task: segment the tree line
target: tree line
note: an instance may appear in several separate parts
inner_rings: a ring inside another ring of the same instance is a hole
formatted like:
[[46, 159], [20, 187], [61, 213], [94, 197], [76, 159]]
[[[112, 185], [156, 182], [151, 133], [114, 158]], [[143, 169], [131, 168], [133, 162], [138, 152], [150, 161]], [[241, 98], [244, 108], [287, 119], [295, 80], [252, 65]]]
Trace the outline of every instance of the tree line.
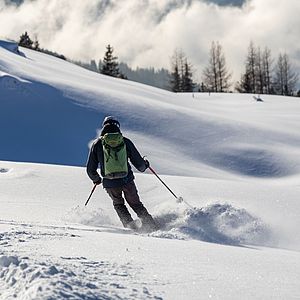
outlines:
[[[260, 47], [255, 47], [254, 43], [250, 42], [245, 64], [245, 70], [236, 86], [237, 91], [244, 93], [273, 94], [291, 96], [295, 94], [299, 77], [299, 76], [294, 70], [287, 53], [279, 53], [276, 63], [271, 55], [271, 51], [267, 46], [262, 51]], [[298, 92], [299, 97], [299, 91]]]
[[[129, 79], [164, 88], [176, 92], [230, 92], [232, 87], [237, 91], [241, 93], [272, 94], [291, 96], [294, 95], [300, 96], [300, 89], [297, 93], [297, 85], [299, 80], [299, 76], [294, 70], [287, 53], [279, 53], [276, 63], [273, 58], [270, 50], [267, 46], [263, 50], [259, 47], [256, 47], [252, 41], [250, 43], [246, 57], [245, 56], [244, 70], [239, 81], [234, 84], [232, 81], [232, 72], [229, 71], [226, 61], [224, 50], [220, 43], [213, 41], [210, 48], [208, 62], [202, 72], [201, 83], [194, 82], [194, 75], [195, 71], [192, 64], [182, 50], [176, 49], [171, 58], [171, 70], [162, 69], [156, 72], [154, 68], [133, 70], [123, 63], [118, 63], [118, 57], [114, 55], [114, 49], [110, 44], [106, 46], [106, 50], [103, 57], [97, 64], [95, 60], [91, 60], [90, 63], [86, 63], [75, 61], [73, 62], [83, 67], [105, 75], [122, 79], [128, 79], [127, 74], [130, 74]], [[60, 58], [66, 59], [64, 56], [40, 47], [38, 40], [32, 41], [27, 32], [20, 36], [19, 45], [56, 56]], [[159, 76], [161, 84], [154, 79]]]
[[34, 39], [36, 40], [32, 40], [27, 32], [25, 31], [26, 32], [22, 34], [19, 39], [18, 44], [20, 46], [31, 49], [37, 51], [41, 52], [57, 57], [61, 59], [66, 60], [66, 57], [63, 55], [56, 52], [45, 49], [40, 47], [40, 44], [37, 38]]
[[153, 67], [147, 68], [142, 68], [138, 67], [134, 69], [127, 64], [122, 62], [118, 62], [118, 57], [113, 54], [114, 49], [111, 45], [107, 45], [104, 57], [97, 62], [93, 59], [89, 62], [85, 62], [73, 60], [71, 62], [89, 70], [110, 76], [123, 79], [127, 79], [160, 88], [170, 90], [170, 85], [169, 80], [170, 74], [168, 70], [163, 68], [159, 69], [154, 69]]
[[[300, 96], [300, 89], [297, 93], [297, 85], [299, 80], [299, 76], [294, 70], [287, 53], [279, 53], [276, 63], [272, 57], [271, 50], [266, 46], [263, 51], [251, 41], [248, 50], [245, 60], [244, 71], [241, 76], [241, 79], [235, 84], [235, 88], [238, 92], [243, 93], [268, 94], [272, 94], [290, 96], [295, 95]], [[204, 92], [208, 91], [213, 92], [228, 92], [234, 83], [231, 82], [232, 74], [228, 69], [226, 63], [225, 55], [221, 45], [217, 42], [212, 42], [212, 43], [209, 55], [209, 61], [203, 72], [202, 76], [203, 82], [201, 83], [200, 90]]]

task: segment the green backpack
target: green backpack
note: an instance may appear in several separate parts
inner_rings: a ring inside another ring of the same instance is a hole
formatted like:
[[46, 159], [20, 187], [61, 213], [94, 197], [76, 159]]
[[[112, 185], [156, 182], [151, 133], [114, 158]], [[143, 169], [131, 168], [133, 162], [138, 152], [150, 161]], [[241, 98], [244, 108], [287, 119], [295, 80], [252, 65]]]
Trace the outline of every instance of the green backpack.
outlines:
[[126, 147], [123, 137], [121, 133], [107, 133], [102, 137], [101, 137], [103, 149], [104, 159], [104, 178], [111, 179], [116, 179], [126, 177], [128, 173], [128, 163]]

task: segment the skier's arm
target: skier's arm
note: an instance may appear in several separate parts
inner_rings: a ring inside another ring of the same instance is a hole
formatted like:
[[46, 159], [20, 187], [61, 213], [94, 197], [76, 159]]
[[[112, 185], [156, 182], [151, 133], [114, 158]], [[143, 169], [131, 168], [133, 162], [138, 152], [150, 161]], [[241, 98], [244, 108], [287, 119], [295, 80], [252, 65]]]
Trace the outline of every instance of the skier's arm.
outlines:
[[147, 168], [148, 167], [145, 161], [142, 157], [133, 143], [128, 139], [126, 139], [126, 141], [128, 152], [128, 156], [131, 162], [134, 166], [135, 168], [141, 172], [144, 172]]
[[89, 177], [93, 182], [94, 183], [101, 183], [101, 178], [97, 171], [98, 166], [99, 162], [97, 156], [95, 148], [95, 145], [93, 144], [90, 150], [89, 156], [88, 158], [86, 170]]

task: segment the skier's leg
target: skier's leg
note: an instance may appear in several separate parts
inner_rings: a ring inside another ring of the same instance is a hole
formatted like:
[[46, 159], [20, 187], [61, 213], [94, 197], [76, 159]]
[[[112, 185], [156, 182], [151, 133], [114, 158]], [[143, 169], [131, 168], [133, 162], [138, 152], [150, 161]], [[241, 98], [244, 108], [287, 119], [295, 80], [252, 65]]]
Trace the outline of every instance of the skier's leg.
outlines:
[[129, 223], [133, 222], [133, 220], [125, 204], [124, 200], [122, 196], [122, 187], [118, 187], [116, 188], [106, 188], [106, 190], [110, 197], [113, 201], [113, 205], [124, 227], [130, 227]]
[[156, 224], [152, 217], [144, 206], [142, 202], [140, 200], [137, 189], [135, 185], [134, 181], [132, 181], [124, 186], [123, 189], [124, 195], [127, 202], [141, 220], [144, 227], [147, 227], [152, 230], [156, 230], [158, 226]]

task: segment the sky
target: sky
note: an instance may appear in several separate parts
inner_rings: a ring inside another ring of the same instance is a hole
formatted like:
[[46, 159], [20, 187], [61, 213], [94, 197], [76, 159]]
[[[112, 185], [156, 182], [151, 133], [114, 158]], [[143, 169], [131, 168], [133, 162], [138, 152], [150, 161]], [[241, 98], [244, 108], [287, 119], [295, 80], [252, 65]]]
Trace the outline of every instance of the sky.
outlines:
[[212, 41], [219, 41], [223, 48], [226, 56], [228, 67], [233, 74], [233, 80], [238, 80], [242, 71], [248, 46], [251, 40], [260, 48], [269, 47], [276, 61], [279, 52], [286, 52], [295, 66], [296, 71], [300, 72], [300, 44], [297, 39], [300, 35], [300, 0], [166, 0], [63, 0], [24, 0], [20, 6], [12, 5], [9, 0], [0, 0], [0, 38], [8, 38], [17, 39], [25, 30], [33, 37], [37, 37], [42, 47], [61, 53], [72, 59], [87, 61], [102, 58], [107, 44], [111, 44], [114, 48], [119, 60], [127, 63], [132, 67], [144, 67], [148, 66], [170, 68], [170, 59], [176, 48], [182, 49], [194, 67], [195, 80], [201, 81], [201, 74], [207, 64], [209, 51]]

